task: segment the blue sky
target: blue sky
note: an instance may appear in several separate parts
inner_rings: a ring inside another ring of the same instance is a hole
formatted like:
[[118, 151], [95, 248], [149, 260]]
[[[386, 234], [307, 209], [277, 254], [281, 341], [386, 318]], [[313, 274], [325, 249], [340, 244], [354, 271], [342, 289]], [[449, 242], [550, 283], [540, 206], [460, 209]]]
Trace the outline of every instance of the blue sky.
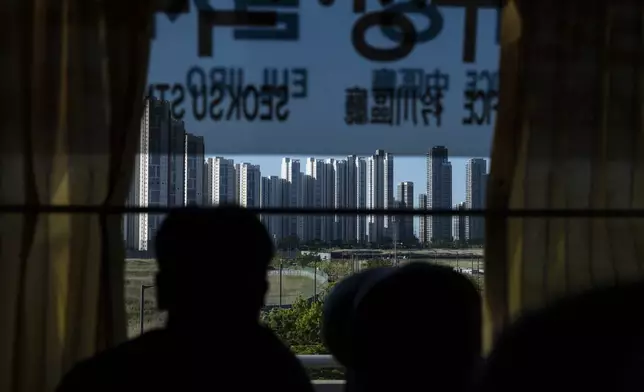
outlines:
[[[198, 58], [197, 53], [197, 13], [193, 4], [191, 13], [183, 15], [171, 23], [165, 15], [157, 15], [157, 37], [153, 44], [148, 83], [186, 84], [186, 72], [193, 66], [202, 67], [207, 74], [212, 67], [243, 68], [246, 83], [260, 83], [263, 69], [273, 67], [280, 69], [307, 68], [307, 96], [303, 99], [292, 99], [289, 103], [290, 118], [285, 122], [214, 121], [207, 117], [201, 121], [195, 120], [189, 100], [184, 102], [186, 130], [205, 137], [207, 155], [220, 155], [261, 165], [263, 175], [279, 175], [281, 156], [328, 158], [341, 158], [349, 154], [371, 155], [378, 147], [395, 155], [395, 181], [414, 181], [416, 194], [425, 192], [425, 153], [434, 145], [446, 145], [450, 150], [453, 172], [453, 203], [464, 201], [466, 158], [489, 156], [492, 131], [491, 125], [465, 127], [460, 123], [464, 115], [462, 91], [466, 82], [466, 71], [497, 70], [499, 49], [495, 41], [497, 17], [494, 10], [479, 10], [476, 63], [463, 65], [462, 58], [464, 9], [441, 7], [444, 23], [442, 33], [432, 41], [419, 44], [407, 58], [393, 63], [374, 63], [358, 55], [351, 44], [351, 28], [359, 16], [352, 13], [350, 1], [337, 2], [326, 9], [313, 0], [302, 0], [299, 8], [300, 20], [300, 36], [298, 41], [235, 41], [232, 28], [216, 28], [213, 37], [215, 56], [211, 58]], [[438, 69], [450, 75], [450, 87], [444, 98], [443, 126], [425, 128], [403, 124], [399, 126], [368, 125], [349, 127], [344, 123], [345, 89], [353, 86], [370, 87], [372, 70], [386, 68], [394, 69], [422, 67], [428, 72]], [[367, 40], [377, 46], [393, 46], [376, 27], [367, 33]], [[233, 0], [212, 0], [209, 5], [224, 9], [233, 9]], [[429, 23], [421, 17], [410, 16], [419, 31], [425, 29]], [[367, 1], [369, 10], [377, 9], [378, 1]]]

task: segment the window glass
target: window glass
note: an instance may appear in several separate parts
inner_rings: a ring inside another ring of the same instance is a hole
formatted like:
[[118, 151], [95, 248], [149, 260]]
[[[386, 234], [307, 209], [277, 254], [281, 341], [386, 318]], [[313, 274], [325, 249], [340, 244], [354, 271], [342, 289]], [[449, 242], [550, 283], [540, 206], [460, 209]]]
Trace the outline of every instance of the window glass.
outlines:
[[[332, 284], [353, 273], [378, 266], [394, 266], [416, 261], [443, 264], [465, 273], [483, 291], [484, 219], [465, 216], [434, 216], [385, 214], [386, 209], [439, 209], [478, 210], [484, 208], [490, 149], [498, 95], [498, 15], [496, 2], [484, 2], [472, 12], [443, 0], [419, 7], [416, 1], [395, 1], [383, 8], [378, 1], [350, 2], [279, 0], [216, 1], [191, 1], [187, 13], [157, 15], [148, 80], [148, 107], [155, 108], [141, 133], [148, 136], [150, 149], [139, 154], [130, 200], [133, 205], [185, 206], [194, 204], [206, 206], [233, 203], [252, 208], [376, 209], [382, 213], [346, 215], [259, 215], [278, 250], [267, 275], [270, 283], [262, 319], [299, 354], [328, 354], [319, 335], [296, 341], [287, 336], [301, 336], [275, 321], [280, 317], [305, 318], [293, 304], [304, 300], [307, 308], [320, 313], [320, 304]], [[143, 329], [161, 326], [165, 316], [155, 311], [154, 284], [155, 263], [151, 245], [161, 218], [132, 214], [124, 217], [124, 237], [128, 251], [126, 270], [128, 313], [131, 337], [141, 332], [140, 312], [144, 311]], [[382, 9], [400, 13], [395, 27], [378, 27]], [[199, 13], [218, 21], [208, 34], [199, 34]], [[312, 374], [316, 379], [340, 379], [339, 369], [315, 369]], [[246, 24], [231, 25], [231, 10], [253, 12]], [[413, 45], [405, 46], [404, 34], [415, 37]], [[139, 306], [142, 291], [145, 295], [143, 310]], [[170, 160], [169, 155], [186, 158]]]

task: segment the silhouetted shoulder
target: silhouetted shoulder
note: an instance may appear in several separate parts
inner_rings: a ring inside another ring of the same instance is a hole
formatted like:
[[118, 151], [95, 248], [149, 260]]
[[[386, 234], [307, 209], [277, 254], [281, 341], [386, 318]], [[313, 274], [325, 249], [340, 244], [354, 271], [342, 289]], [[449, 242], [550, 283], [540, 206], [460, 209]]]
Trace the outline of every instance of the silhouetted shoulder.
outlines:
[[278, 375], [277, 382], [267, 382], [266, 387], [266, 392], [271, 392], [276, 388], [293, 392], [313, 392], [314, 389], [308, 376], [303, 366], [294, 353], [267, 327], [261, 326], [258, 335], [260, 343], [258, 348], [263, 346], [266, 350], [265, 355], [260, 356], [266, 361], [264, 365], [267, 372], [268, 377], [274, 377]]
[[[123, 391], [134, 390], [143, 382], [149, 384], [154, 384], [154, 376], [150, 375], [156, 371], [167, 355], [168, 339], [166, 330], [149, 331], [141, 336], [126, 342], [114, 348], [106, 350], [89, 359], [82, 361], [74, 366], [65, 376], [57, 388], [57, 392], [106, 391], [112, 391], [119, 390]], [[141, 381], [144, 376], [146, 380]]]
[[69, 372], [59, 386], [56, 392], [99, 392], [152, 390], [157, 391], [183, 391], [219, 389], [222, 385], [234, 385], [240, 390], [299, 392], [314, 392], [305, 370], [297, 358], [268, 328], [255, 327], [244, 331], [238, 330], [228, 335], [220, 329], [217, 334], [198, 342], [187, 336], [174, 335], [168, 330], [152, 331], [112, 349], [101, 353], [91, 359], [81, 362]]
[[[559, 390], [620, 390], [634, 364], [640, 365], [644, 340], [644, 317], [639, 309], [644, 298], [644, 284], [638, 283], [619, 287], [602, 288], [558, 301], [544, 309], [526, 314], [506, 330], [501, 336], [488, 360], [482, 381], [483, 391], [495, 391], [513, 389], [519, 384], [524, 391], [542, 391], [554, 386]], [[531, 380], [527, 384], [523, 380]]]

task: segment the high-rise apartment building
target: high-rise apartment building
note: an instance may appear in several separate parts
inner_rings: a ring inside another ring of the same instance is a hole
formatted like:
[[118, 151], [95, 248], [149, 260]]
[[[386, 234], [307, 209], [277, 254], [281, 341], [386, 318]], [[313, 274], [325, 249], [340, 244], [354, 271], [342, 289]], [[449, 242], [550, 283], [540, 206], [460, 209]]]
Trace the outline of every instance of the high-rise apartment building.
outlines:
[[[448, 149], [442, 146], [435, 146], [427, 153], [427, 209], [452, 209], [452, 169], [451, 164], [448, 159]], [[428, 242], [445, 241], [452, 241], [452, 224], [450, 216], [443, 216], [433, 215], [426, 218], [426, 233]]]
[[[343, 208], [352, 209], [356, 209], [358, 200], [357, 191], [357, 162], [358, 158], [355, 155], [347, 156], [346, 163], [346, 169], [344, 185], [345, 189], [345, 200]], [[344, 234], [343, 241], [347, 243], [356, 243], [357, 239], [356, 228], [357, 230], [357, 221], [356, 216], [350, 215], [344, 215], [343, 223], [344, 227]]]
[[205, 145], [203, 136], [197, 136], [190, 134], [186, 134], [185, 137], [185, 185], [184, 205], [202, 205], [205, 199], [204, 174]]
[[[346, 208], [348, 195], [347, 192], [347, 162], [344, 160], [334, 160], [332, 163], [333, 185], [332, 183], [333, 193], [333, 208], [338, 209]], [[346, 215], [334, 215], [332, 223], [332, 236], [331, 240], [337, 242], [343, 242], [347, 240], [346, 235]]]
[[[288, 180], [275, 176], [261, 177], [260, 190], [260, 198], [259, 207], [264, 208], [275, 208], [282, 207], [285, 202], [289, 199], [288, 189]], [[286, 227], [283, 217], [276, 215], [266, 215], [260, 215], [260, 219], [263, 223], [276, 242], [288, 235], [285, 231]]]
[[[466, 167], [466, 208], [476, 210], [485, 208], [485, 204], [487, 183], [487, 163], [485, 159], [475, 158], [468, 160]], [[468, 217], [466, 224], [466, 236], [467, 240], [480, 241], [484, 240], [485, 230], [485, 222], [483, 217]]]
[[[328, 208], [330, 209], [335, 208], [334, 200], [335, 200], [335, 166], [336, 159], [326, 159], [324, 162], [324, 175], [321, 179], [320, 188], [324, 196], [325, 203], [323, 208]], [[329, 243], [337, 239], [334, 236], [334, 216], [324, 215], [322, 219], [323, 234], [322, 241]]]
[[[419, 225], [418, 238], [420, 243], [424, 245], [428, 244], [428, 239], [429, 237], [427, 231], [426, 225], [428, 220], [426, 216], [420, 216], [419, 219]], [[427, 194], [419, 194], [418, 199], [418, 205], [420, 209], [427, 209]]]
[[[388, 155], [382, 150], [377, 150], [374, 155], [368, 158], [367, 163], [366, 183], [367, 193], [367, 209], [382, 209], [394, 203], [389, 203], [388, 196], [389, 189], [385, 185], [385, 169], [389, 164]], [[367, 240], [372, 243], [381, 243], [387, 233], [385, 231], [385, 217], [382, 215], [369, 215], [367, 219], [366, 232]]]
[[[403, 216], [395, 216], [394, 218], [397, 223], [397, 233], [396, 237], [398, 241], [409, 243], [413, 243], [414, 239], [413, 226], [413, 216], [409, 215]], [[398, 184], [397, 189], [397, 194], [396, 198], [398, 203], [398, 207], [402, 209], [414, 209], [414, 183], [407, 181]]]
[[241, 166], [239, 163], [235, 164], [234, 165], [234, 184], [235, 188], [234, 203], [240, 205], [240, 191], [241, 187], [240, 180]]
[[[308, 192], [308, 207], [327, 209], [333, 208], [334, 191], [333, 193], [333, 160], [331, 159], [325, 161], [312, 158], [307, 158], [306, 175], [310, 177], [310, 188]], [[333, 217], [316, 215], [318, 216], [310, 216], [307, 221], [310, 227], [310, 236], [312, 240], [319, 240], [324, 242], [328, 242], [332, 240], [332, 225]]]
[[[452, 216], [452, 229], [453, 237], [454, 241], [460, 241], [462, 242], [467, 240], [466, 232], [467, 220], [467, 216], [462, 215], [458, 216]], [[463, 211], [468, 210], [465, 202], [454, 205], [453, 209]]]
[[[303, 207], [310, 208], [314, 208], [315, 202], [315, 179], [309, 174], [309, 167], [314, 164], [307, 158], [306, 167], [307, 172], [301, 174], [300, 182], [301, 186], [302, 202]], [[300, 241], [304, 243], [314, 241], [316, 238], [316, 234], [314, 228], [315, 216], [307, 215], [302, 217], [302, 225], [299, 235]]]
[[[356, 179], [356, 208], [361, 209], [367, 209], [367, 161], [361, 157], [355, 161]], [[358, 215], [356, 218], [356, 242], [359, 244], [364, 244], [368, 242], [367, 237], [367, 215]]]
[[[383, 209], [390, 209], [395, 208], [394, 201], [395, 201], [394, 174], [394, 159], [393, 154], [385, 153], [383, 164]], [[390, 215], [386, 215], [384, 218], [383, 223], [384, 228], [383, 235], [390, 238], [393, 238], [393, 234], [392, 230], [394, 227], [393, 221], [394, 217]]]
[[261, 170], [259, 165], [253, 165], [249, 163], [241, 163], [239, 167], [239, 205], [248, 208], [258, 208], [260, 204]]
[[231, 159], [226, 159], [222, 157], [212, 157], [207, 159], [206, 164], [207, 169], [205, 185], [206, 189], [206, 204], [211, 205], [228, 204], [232, 204], [236, 203], [237, 197], [236, 195], [237, 191], [236, 182], [237, 184], [237, 178], [234, 161]]
[[[302, 196], [303, 188], [300, 182], [302, 178], [301, 173], [300, 161], [286, 157], [282, 158], [281, 169], [281, 178], [286, 181], [285, 200], [283, 207], [296, 208], [301, 208], [303, 205], [303, 201]], [[284, 236], [297, 236], [302, 232], [303, 218], [304, 217], [292, 215], [290, 216], [283, 217], [284, 223]]]
[[[320, 208], [321, 204], [321, 199], [319, 191], [319, 187], [316, 186], [316, 181], [315, 174], [319, 172], [318, 165], [318, 160], [312, 157], [306, 159], [305, 173], [305, 177], [303, 180], [303, 194], [304, 202], [307, 208]], [[305, 242], [320, 240], [321, 234], [319, 229], [320, 225], [320, 217], [312, 215], [307, 215], [305, 218], [305, 235], [302, 240]]]
[[[159, 157], [162, 161], [166, 161], [168, 170], [169, 178], [167, 184], [169, 184], [169, 205], [176, 206], [185, 206], [186, 174], [187, 154], [185, 141], [186, 139], [186, 134], [184, 122], [171, 117], [169, 132], [167, 135], [167, 144], [166, 146], [165, 131], [161, 127], [154, 129], [151, 134], [152, 141], [157, 137], [161, 139], [163, 144], [157, 147], [157, 153], [151, 152], [151, 154]], [[158, 220], [157, 226], [161, 223]], [[158, 218], [162, 219], [161, 214]]]
[[[135, 162], [135, 167], [130, 192], [127, 203], [132, 206], [149, 207], [171, 207], [184, 205], [185, 197], [185, 164], [186, 160], [185, 137], [185, 130], [183, 122], [172, 118], [170, 112], [170, 103], [153, 98], [148, 98], [146, 104], [140, 124], [140, 134], [139, 149]], [[149, 249], [163, 218], [163, 214], [153, 214], [142, 213], [127, 215], [124, 219], [124, 235], [126, 246], [130, 249], [145, 251]]]

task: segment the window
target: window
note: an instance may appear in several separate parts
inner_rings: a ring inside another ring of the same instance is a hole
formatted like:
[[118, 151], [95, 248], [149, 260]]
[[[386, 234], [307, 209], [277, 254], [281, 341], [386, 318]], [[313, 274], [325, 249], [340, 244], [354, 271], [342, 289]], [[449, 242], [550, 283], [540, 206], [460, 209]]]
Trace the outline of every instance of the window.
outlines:
[[149, 168], [149, 176], [152, 178], [159, 178], [160, 176], [160, 166], [155, 164], [156, 165], [150, 165]]
[[[491, 137], [492, 129], [464, 123], [463, 118], [492, 105], [465, 105], [463, 86], [469, 80], [483, 85], [495, 77], [498, 49], [493, 37], [480, 45], [486, 53], [464, 62], [460, 52], [462, 37], [440, 36], [441, 44], [429, 40], [413, 49], [415, 54], [401, 59], [376, 61], [368, 58], [351, 41], [352, 24], [362, 16], [346, 15], [330, 20], [341, 21], [337, 28], [346, 32], [344, 41], [337, 35], [331, 43], [309, 21], [316, 17], [298, 6], [281, 5], [277, 11], [287, 20], [276, 29], [234, 27], [227, 45], [237, 46], [226, 61], [236, 67], [217, 66], [219, 54], [213, 48], [212, 57], [201, 57], [175, 39], [155, 42], [149, 89], [165, 99], [164, 112], [185, 123], [184, 132], [200, 139], [189, 137], [185, 146], [154, 157], [154, 165], [177, 156], [170, 169], [178, 174], [168, 186], [156, 167], [150, 170], [163, 192], [171, 186], [174, 199], [166, 201], [169, 207], [193, 201], [196, 189], [205, 189], [202, 204], [234, 202], [249, 208], [269, 208], [374, 209], [378, 212], [352, 215], [277, 215], [259, 212], [262, 221], [279, 249], [269, 273], [270, 287], [266, 297], [267, 310], [290, 306], [299, 298], [320, 300], [333, 283], [358, 271], [379, 266], [401, 265], [412, 260], [441, 264], [467, 273], [482, 291], [483, 287], [483, 224], [466, 216], [426, 216], [385, 213], [399, 202], [407, 208], [425, 208], [428, 199], [434, 209], [449, 209], [466, 200], [467, 192], [479, 192], [477, 187], [467, 190], [466, 166], [474, 154], [466, 154], [460, 144], [486, 145], [485, 134]], [[236, 106], [226, 97], [219, 105], [202, 107], [178, 80], [185, 80], [186, 75], [167, 74], [167, 69], [186, 70], [188, 63], [193, 83], [199, 85], [203, 73], [203, 88], [208, 92], [214, 79], [225, 86], [240, 85], [250, 95], [260, 86], [286, 90], [262, 96], [274, 105], [261, 104], [256, 115], [250, 98]], [[153, 261], [140, 256], [129, 268], [131, 319], [136, 321], [141, 284], [133, 279], [146, 269], [145, 281], [153, 280]], [[259, 154], [266, 149], [279, 150], [281, 145], [285, 150], [344, 151], [340, 154], [296, 156]], [[147, 292], [145, 310], [145, 327], [158, 326], [152, 291]], [[158, 151], [166, 131], [164, 122], [157, 119], [150, 151]], [[489, 31], [496, 24], [495, 10], [486, 10], [486, 15], [479, 16], [481, 30]], [[449, 146], [433, 146], [436, 136], [446, 129], [454, 130]], [[443, 44], [459, 48], [455, 59], [433, 55]], [[462, 9], [444, 8], [445, 21], [462, 19]], [[188, 42], [195, 42], [194, 30], [178, 31], [175, 25], [167, 25]], [[327, 11], [336, 15], [352, 13], [337, 3]], [[415, 154], [393, 154], [407, 141]], [[263, 65], [268, 52], [284, 66]], [[316, 50], [307, 37], [316, 36], [325, 51]], [[424, 98], [404, 101], [407, 92], [423, 93]], [[396, 31], [383, 31], [384, 40], [395, 41]], [[492, 108], [474, 117], [488, 119], [495, 114]], [[277, 108], [280, 98], [289, 114]], [[322, 111], [316, 105], [321, 102], [331, 103]], [[485, 157], [490, 152], [481, 148], [478, 155]], [[319, 347], [321, 342], [311, 341], [311, 346]], [[179, 124], [174, 123], [174, 132], [181, 130]], [[194, 15], [178, 17], [197, 20]], [[277, 331], [285, 338], [289, 331]], [[437, 155], [428, 163], [428, 154]], [[384, 142], [373, 147], [374, 140]], [[270, 326], [270, 316], [263, 314]]]
[[160, 191], [156, 190], [151, 190], [150, 193], [150, 203], [160, 203]]

